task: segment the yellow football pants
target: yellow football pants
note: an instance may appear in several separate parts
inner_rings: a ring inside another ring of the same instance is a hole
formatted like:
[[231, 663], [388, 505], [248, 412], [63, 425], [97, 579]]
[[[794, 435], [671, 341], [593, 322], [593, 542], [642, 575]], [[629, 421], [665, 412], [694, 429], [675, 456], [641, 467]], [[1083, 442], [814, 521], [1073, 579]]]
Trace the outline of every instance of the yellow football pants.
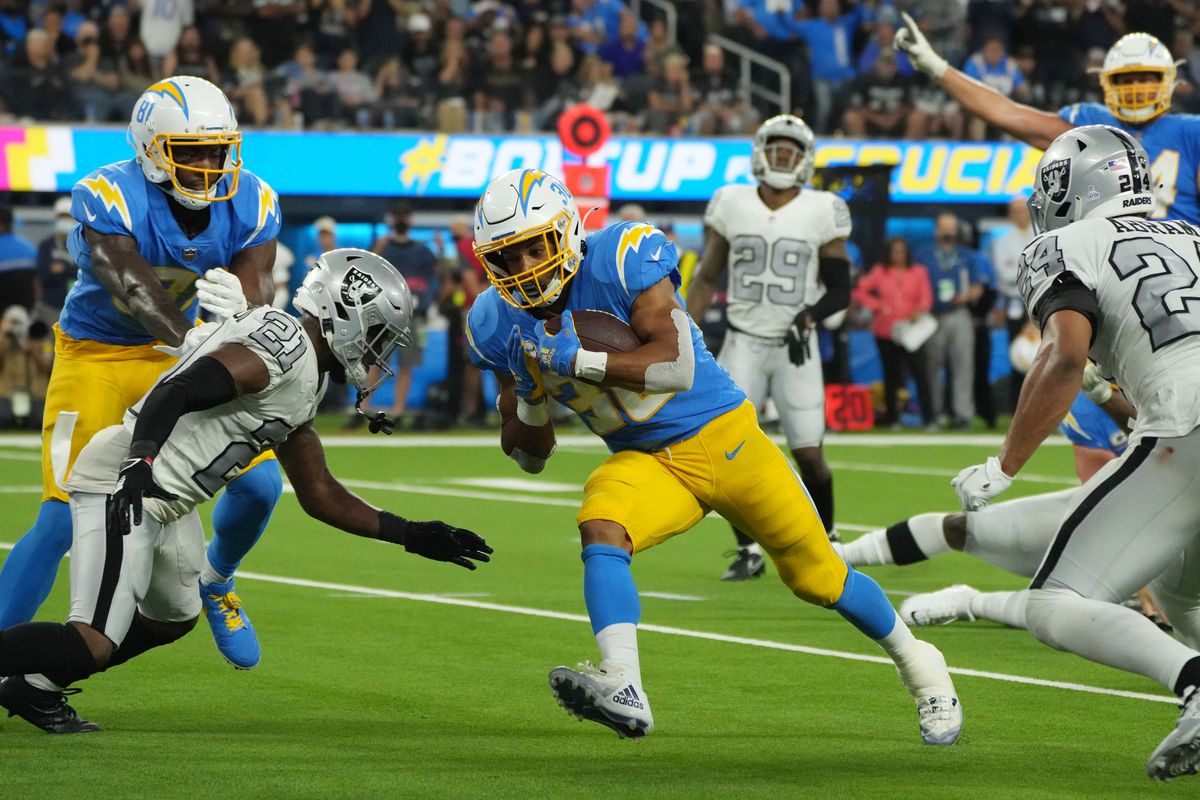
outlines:
[[[60, 480], [65, 480], [77, 457], [89, 440], [102, 429], [122, 422], [127, 409], [136, 404], [166, 370], [176, 363], [175, 358], [154, 349], [152, 345], [121, 346], [71, 338], [55, 325], [55, 358], [48, 386], [42, 428], [42, 464], [43, 500], [54, 499], [67, 503], [67, 497], [55, 476], [57, 463]], [[269, 451], [255, 459], [250, 466], [275, 456]]]
[[840, 599], [848, 569], [830, 545], [824, 527], [801, 481], [782, 452], [759, 428], [754, 408], [749, 402], [709, 422], [697, 435], [657, 452], [623, 451], [612, 455], [592, 473], [585, 485], [585, 497], [576, 521], [580, 524], [594, 520], [608, 520], [624, 527], [637, 553], [691, 528], [712, 509], [754, 539], [772, 559], [784, 583], [801, 599], [824, 607]]

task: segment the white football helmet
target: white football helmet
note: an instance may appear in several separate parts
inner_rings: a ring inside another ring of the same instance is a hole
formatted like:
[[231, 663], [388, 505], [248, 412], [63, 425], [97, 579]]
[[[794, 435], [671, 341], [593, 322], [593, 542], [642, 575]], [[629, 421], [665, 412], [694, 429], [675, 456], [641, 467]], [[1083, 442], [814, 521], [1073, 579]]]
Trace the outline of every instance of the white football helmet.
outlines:
[[[582, 221], [574, 198], [560, 181], [547, 173], [534, 169], [515, 169], [495, 177], [486, 188], [476, 207], [474, 225], [474, 251], [485, 268], [490, 282], [505, 300], [517, 308], [526, 309], [547, 305], [555, 301], [579, 268], [583, 255]], [[544, 245], [546, 256], [542, 262], [516, 274], [510, 274], [502, 254], [504, 249], [539, 237]]]
[[[812, 131], [803, 120], [793, 115], [783, 114], [769, 118], [760, 125], [754, 136], [751, 159], [753, 176], [759, 181], [777, 190], [783, 190], [804, 185], [812, 177], [815, 157], [815, 138]], [[777, 169], [771, 141], [784, 138], [793, 142], [799, 147], [800, 152], [788, 169]]]
[[[241, 134], [231, 105], [223, 92], [207, 80], [190, 76], [174, 76], [155, 83], [145, 90], [134, 106], [127, 137], [146, 178], [154, 184], [170, 183], [169, 193], [182, 205], [193, 210], [203, 209], [211, 202], [230, 199], [236, 194], [241, 166]], [[223, 146], [226, 157], [219, 168], [210, 169], [180, 162], [181, 148]], [[189, 188], [180, 181], [177, 172], [181, 170], [204, 173], [205, 179], [203, 189]]]
[[[395, 267], [378, 255], [356, 248], [344, 248], [326, 252], [319, 257], [295, 293], [293, 304], [299, 310], [318, 319], [327, 345], [345, 371], [347, 380], [359, 391], [359, 403], [391, 376], [390, 357], [396, 347], [406, 347], [412, 344], [413, 299], [405, 280]], [[375, 382], [369, 383], [370, 366], [380, 367], [381, 375]]]
[[[1169, 109], [1176, 84], [1177, 65], [1168, 48], [1154, 36], [1146, 33], [1131, 33], [1122, 37], [1108, 50], [1101, 68], [1099, 78], [1106, 106], [1113, 115], [1123, 121], [1133, 123], [1146, 123]], [[1114, 82], [1115, 77], [1131, 73], [1150, 73], [1153, 77], [1132, 82]]]
[[1156, 209], [1155, 188], [1150, 172], [1148, 156], [1144, 148], [1133, 136], [1115, 127], [1104, 125], [1090, 125], [1071, 129], [1057, 137], [1045, 151], [1037, 168], [1033, 193], [1028, 202], [1034, 231], [1040, 233], [1060, 228], [1082, 219], [1151, 214]]

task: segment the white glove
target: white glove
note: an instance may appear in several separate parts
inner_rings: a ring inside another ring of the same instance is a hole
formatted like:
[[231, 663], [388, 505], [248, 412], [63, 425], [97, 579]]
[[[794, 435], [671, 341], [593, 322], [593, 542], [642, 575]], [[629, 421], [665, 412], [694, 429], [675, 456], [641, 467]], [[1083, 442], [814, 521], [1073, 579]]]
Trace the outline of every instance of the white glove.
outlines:
[[987, 506], [988, 502], [1008, 489], [1013, 480], [1002, 471], [998, 457], [992, 456], [983, 464], [969, 467], [961, 471], [951, 482], [957, 493], [964, 511], [977, 511]]
[[178, 358], [200, 346], [205, 341], [220, 327], [217, 323], [209, 322], [197, 326], [190, 329], [179, 346], [157, 345], [154, 349], [168, 355]]
[[1113, 392], [1111, 383], [1102, 376], [1098, 367], [1094, 362], [1088, 361], [1083, 374], [1081, 389], [1087, 398], [1098, 405], [1103, 405], [1111, 399]]
[[235, 275], [223, 269], [210, 269], [195, 284], [200, 307], [219, 319], [225, 319], [246, 310], [248, 306], [240, 281]]
[[896, 32], [894, 41], [897, 47], [905, 53], [916, 67], [934, 79], [939, 80], [948, 69], [948, 62], [937, 54], [910, 15], [905, 12], [900, 12], [904, 23], [900, 30]]

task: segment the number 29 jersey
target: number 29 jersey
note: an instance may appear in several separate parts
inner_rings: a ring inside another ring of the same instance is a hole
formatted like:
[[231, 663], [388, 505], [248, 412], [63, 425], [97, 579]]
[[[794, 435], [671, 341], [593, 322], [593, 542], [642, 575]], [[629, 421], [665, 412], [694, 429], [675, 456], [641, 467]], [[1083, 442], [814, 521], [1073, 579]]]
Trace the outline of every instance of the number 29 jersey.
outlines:
[[[182, 415], [155, 460], [153, 470], [155, 481], [166, 490], [179, 496], [175, 502], [145, 498], [146, 510], [163, 524], [179, 518], [209, 499], [263, 451], [281, 444], [291, 432], [313, 418], [323, 389], [312, 342], [295, 317], [269, 307], [256, 307], [218, 324], [212, 323], [191, 330], [183, 344], [179, 363], [160, 378], [156, 386], [223, 345], [236, 342], [260, 357], [268, 369], [268, 385], [259, 392], [244, 394], [221, 406]], [[145, 400], [144, 396], [125, 416], [123, 424], [111, 426], [99, 432], [83, 449], [66, 483], [67, 490], [109, 494], [113, 491], [120, 465], [128, 451], [137, 417]]]
[[1019, 262], [1018, 285], [1029, 310], [1040, 315], [1039, 305], [1061, 287], [1064, 273], [1070, 273], [1095, 294], [1100, 309], [1089, 354], [1105, 376], [1115, 381], [1139, 412], [1130, 439], [1135, 442], [1146, 436], [1175, 437], [1184, 435], [1200, 426], [1200, 294], [1195, 287], [1200, 279], [1200, 231], [1181, 221], [1150, 221], [1132, 217], [1085, 220], [1040, 235], [1026, 247]]
[[850, 212], [845, 202], [833, 193], [805, 188], [792, 200], [780, 208], [772, 210], [759, 198], [757, 185], [731, 184], [718, 189], [708, 204], [704, 219], [705, 224], [729, 242], [727, 319], [734, 329], [765, 338], [783, 338], [800, 307], [814, 304], [824, 291], [819, 285], [818, 250], [832, 240], [849, 237], [852, 227]]

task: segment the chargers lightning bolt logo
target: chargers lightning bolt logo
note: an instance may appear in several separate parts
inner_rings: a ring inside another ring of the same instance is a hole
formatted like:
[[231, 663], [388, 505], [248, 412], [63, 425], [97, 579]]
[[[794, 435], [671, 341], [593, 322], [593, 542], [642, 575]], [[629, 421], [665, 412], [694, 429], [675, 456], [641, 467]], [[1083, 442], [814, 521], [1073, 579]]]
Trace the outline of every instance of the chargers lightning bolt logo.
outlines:
[[[87, 178], [80, 181], [79, 185], [87, 189], [102, 202], [106, 210], [116, 210], [120, 215], [126, 229], [132, 233], [132, 224], [127, 203], [119, 186], [101, 174], [93, 178]], [[94, 219], [86, 205], [85, 209], [89, 214], [89, 219]]]
[[540, 170], [530, 169], [523, 171], [519, 179], [518, 190], [518, 203], [523, 215], [528, 213], [533, 188], [539, 185], [549, 176]]
[[145, 94], [156, 94], [171, 99], [179, 106], [183, 113], [185, 119], [189, 118], [189, 109], [186, 97], [184, 95], [181, 87], [173, 81], [167, 80], [152, 84], [145, 92]]

